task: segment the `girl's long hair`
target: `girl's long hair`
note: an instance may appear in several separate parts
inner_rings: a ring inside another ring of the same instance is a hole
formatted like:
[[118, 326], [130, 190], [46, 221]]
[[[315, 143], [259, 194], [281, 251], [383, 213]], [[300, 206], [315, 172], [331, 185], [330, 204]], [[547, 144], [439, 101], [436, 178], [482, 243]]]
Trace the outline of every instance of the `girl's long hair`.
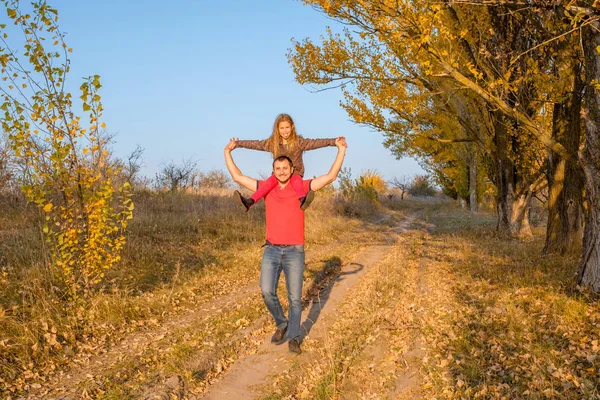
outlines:
[[296, 130], [295, 125], [291, 116], [287, 114], [283, 113], [277, 116], [274, 123], [271, 137], [267, 141], [267, 146], [272, 153], [274, 158], [278, 157], [279, 147], [282, 142], [282, 139], [279, 134], [278, 128], [280, 123], [285, 121], [290, 123], [292, 127], [291, 133], [287, 140], [288, 150], [291, 151], [295, 148], [298, 142], [298, 136]]

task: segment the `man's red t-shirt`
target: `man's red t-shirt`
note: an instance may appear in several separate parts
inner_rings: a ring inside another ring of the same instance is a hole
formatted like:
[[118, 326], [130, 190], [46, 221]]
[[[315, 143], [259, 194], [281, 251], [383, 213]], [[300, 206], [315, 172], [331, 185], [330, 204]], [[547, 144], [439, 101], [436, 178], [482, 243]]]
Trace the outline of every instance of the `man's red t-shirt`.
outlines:
[[[304, 211], [300, 209], [300, 203], [296, 192], [289, 182], [284, 188], [280, 188], [279, 184], [264, 197], [266, 212], [266, 240], [272, 244], [281, 245], [304, 245]], [[307, 193], [310, 188], [310, 184], [311, 180], [303, 180], [303, 187]], [[258, 185], [264, 184], [265, 181], [258, 181]]]

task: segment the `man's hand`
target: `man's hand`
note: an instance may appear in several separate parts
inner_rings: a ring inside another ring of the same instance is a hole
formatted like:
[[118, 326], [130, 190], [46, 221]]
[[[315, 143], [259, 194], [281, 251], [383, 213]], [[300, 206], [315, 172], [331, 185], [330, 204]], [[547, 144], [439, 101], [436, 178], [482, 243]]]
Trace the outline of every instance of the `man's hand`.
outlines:
[[335, 139], [335, 144], [338, 150], [336, 157], [332, 166], [327, 174], [319, 176], [311, 181], [310, 186], [313, 191], [318, 190], [335, 180], [341, 168], [346, 151], [347, 145], [345, 137], [339, 137]]
[[230, 152], [236, 148], [237, 146], [237, 142], [236, 138], [231, 138], [229, 143], [227, 144], [225, 148], [225, 152]]
[[229, 143], [225, 146], [224, 153], [225, 160], [227, 168], [233, 180], [237, 183], [243, 186], [252, 191], [255, 191], [257, 188], [257, 181], [254, 179], [243, 175], [233, 160], [232, 156], [231, 151], [237, 147], [237, 143], [235, 138], [231, 138]]

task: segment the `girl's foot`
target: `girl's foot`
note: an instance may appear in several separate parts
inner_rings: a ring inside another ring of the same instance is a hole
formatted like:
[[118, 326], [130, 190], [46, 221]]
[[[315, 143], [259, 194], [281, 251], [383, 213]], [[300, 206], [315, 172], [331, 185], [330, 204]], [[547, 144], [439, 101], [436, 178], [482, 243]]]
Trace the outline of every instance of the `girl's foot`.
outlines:
[[241, 194], [238, 190], [234, 190], [234, 198], [236, 198], [245, 209], [247, 211], [249, 210], [250, 206], [251, 206], [255, 203], [254, 199], [250, 198], [246, 198], [243, 196]]
[[300, 203], [301, 201], [300, 207], [302, 210], [306, 210], [310, 205], [314, 199], [315, 195], [313, 191], [311, 189], [305, 196], [300, 198]]

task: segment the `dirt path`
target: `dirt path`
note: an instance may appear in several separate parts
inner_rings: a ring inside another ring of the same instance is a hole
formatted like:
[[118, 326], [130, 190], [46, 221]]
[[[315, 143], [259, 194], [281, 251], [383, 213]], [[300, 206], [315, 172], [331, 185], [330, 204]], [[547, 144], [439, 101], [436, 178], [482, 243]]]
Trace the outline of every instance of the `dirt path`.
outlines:
[[[255, 399], [264, 395], [263, 388], [269, 385], [269, 378], [274, 375], [283, 373], [295, 364], [304, 363], [311, 359], [311, 353], [305, 350], [301, 355], [289, 354], [286, 344], [277, 346], [270, 343], [270, 333], [264, 339], [257, 354], [250, 355], [239, 359], [226, 375], [219, 381], [210, 387], [205, 396], [200, 398], [215, 400], [246, 399]], [[303, 340], [309, 337], [311, 340], [322, 341], [326, 339], [328, 328], [337, 315], [339, 305], [343, 302], [348, 291], [354, 287], [372, 267], [378, 263], [387, 255], [394, 240], [394, 236], [390, 236], [386, 238], [387, 245], [375, 245], [371, 246], [361, 253], [351, 262], [343, 266], [337, 278], [333, 281], [317, 295], [303, 312], [302, 335]], [[388, 230], [392, 233], [399, 234], [404, 232], [416, 217], [412, 216]], [[379, 223], [385, 222], [388, 218], [382, 218]]]
[[[288, 368], [294, 363], [310, 357], [310, 353], [304, 352], [298, 356], [288, 353], [287, 345], [276, 346], [270, 343], [270, 337], [266, 336], [257, 354], [248, 356], [239, 360], [222, 380], [210, 388], [205, 398], [214, 400], [247, 399], [254, 399], [261, 395], [260, 386], [267, 384], [267, 379], [270, 375]], [[344, 266], [337, 279], [315, 299], [311, 304], [302, 324], [303, 337], [310, 335], [313, 339], [321, 338], [325, 335], [327, 326], [316, 323], [322, 318], [326, 318], [336, 313], [337, 306], [343, 299], [347, 290], [353, 287], [361, 278], [365, 271], [378, 262], [385, 256], [387, 250], [386, 246], [372, 246], [362, 253], [352, 262]]]

